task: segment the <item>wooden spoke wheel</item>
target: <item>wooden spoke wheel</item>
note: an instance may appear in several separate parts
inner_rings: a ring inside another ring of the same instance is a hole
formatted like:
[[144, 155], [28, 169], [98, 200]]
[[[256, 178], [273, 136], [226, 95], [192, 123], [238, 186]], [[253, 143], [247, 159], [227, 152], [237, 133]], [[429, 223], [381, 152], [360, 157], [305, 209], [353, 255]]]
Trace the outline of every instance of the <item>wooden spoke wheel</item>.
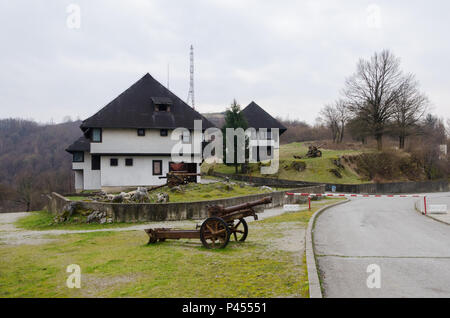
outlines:
[[203, 222], [200, 229], [200, 238], [202, 243], [206, 248], [213, 249], [225, 248], [229, 241], [230, 237], [231, 231], [226, 222], [222, 219], [218, 217], [210, 217]]
[[246, 240], [248, 233], [248, 226], [246, 221], [242, 218], [243, 219], [234, 220], [232, 224], [231, 223], [230, 228], [232, 235], [232, 239], [233, 237], [235, 241], [239, 241], [242, 242]]

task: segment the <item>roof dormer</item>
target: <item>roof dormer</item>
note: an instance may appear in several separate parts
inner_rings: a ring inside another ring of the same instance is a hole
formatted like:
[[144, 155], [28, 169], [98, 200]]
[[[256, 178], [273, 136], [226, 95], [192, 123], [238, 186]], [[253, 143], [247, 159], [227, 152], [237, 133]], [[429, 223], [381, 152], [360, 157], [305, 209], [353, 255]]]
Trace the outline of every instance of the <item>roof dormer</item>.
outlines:
[[170, 98], [166, 97], [151, 97], [152, 104], [154, 105], [156, 113], [157, 112], [170, 112], [171, 110], [172, 105], [172, 101]]

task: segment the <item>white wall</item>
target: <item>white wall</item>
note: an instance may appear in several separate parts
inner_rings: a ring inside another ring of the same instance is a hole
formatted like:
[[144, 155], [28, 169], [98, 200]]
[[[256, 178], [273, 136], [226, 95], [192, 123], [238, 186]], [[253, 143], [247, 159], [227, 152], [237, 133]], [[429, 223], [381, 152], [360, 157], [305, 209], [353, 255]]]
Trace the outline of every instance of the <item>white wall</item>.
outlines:
[[[75, 173], [75, 190], [98, 190], [104, 187], [144, 186], [159, 185], [166, 183], [166, 179], [160, 179], [161, 176], [165, 177], [169, 170], [169, 162], [173, 161], [170, 156], [101, 156], [101, 170], [91, 170], [91, 155], [85, 151], [84, 158], [84, 162], [78, 163], [73, 163], [72, 167]], [[153, 160], [162, 160], [162, 175], [158, 176], [153, 176]], [[118, 166], [110, 166], [110, 158], [118, 158]], [[125, 158], [133, 158], [133, 166], [125, 166]], [[196, 156], [195, 162], [200, 163], [202, 158]], [[200, 173], [200, 166], [198, 163], [196, 172]]]
[[[91, 170], [91, 156], [88, 152], [84, 152], [84, 162], [75, 162], [71, 165], [73, 170], [83, 170], [83, 190], [96, 190], [101, 189], [101, 173], [100, 175], [101, 170]], [[75, 183], [75, 189], [76, 187], [77, 186]]]
[[84, 174], [83, 170], [76, 170], [74, 171], [75, 179], [75, 189], [76, 191], [80, 191], [83, 190], [84, 186], [83, 174]]
[[[174, 145], [179, 141], [175, 140], [171, 140], [171, 135], [173, 131], [169, 129], [168, 136], [164, 137], [160, 136], [160, 129], [146, 129], [145, 136], [137, 136], [137, 129], [109, 129], [105, 128], [102, 132], [102, 143], [91, 143], [91, 153], [103, 153], [107, 154], [114, 153], [128, 153], [132, 154], [141, 153], [170, 154]], [[196, 139], [201, 141], [202, 135], [197, 133]], [[191, 141], [193, 134], [191, 131]]]
[[[158, 178], [163, 176], [165, 177], [168, 172], [169, 168], [170, 157], [166, 156], [102, 156], [101, 161], [101, 184], [103, 187], [118, 186], [145, 186], [165, 184], [167, 180]], [[152, 169], [153, 165], [152, 160], [162, 160], [162, 175], [154, 177]], [[118, 166], [110, 166], [110, 158], [118, 158]], [[133, 158], [133, 166], [125, 166], [125, 158]]]

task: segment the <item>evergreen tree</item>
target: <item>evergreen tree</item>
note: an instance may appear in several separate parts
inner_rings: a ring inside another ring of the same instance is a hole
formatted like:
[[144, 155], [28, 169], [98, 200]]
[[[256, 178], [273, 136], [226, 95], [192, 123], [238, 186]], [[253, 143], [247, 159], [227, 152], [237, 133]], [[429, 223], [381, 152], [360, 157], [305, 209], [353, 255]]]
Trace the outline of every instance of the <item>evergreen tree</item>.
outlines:
[[[231, 128], [235, 129], [240, 128], [244, 129], [244, 132], [248, 127], [248, 123], [241, 111], [241, 107], [235, 99], [234, 99], [229, 109], [226, 110], [225, 115], [225, 123], [223, 129], [223, 137], [224, 145], [223, 143], [224, 151], [223, 150], [224, 158], [224, 162], [228, 165], [234, 165], [236, 175], [238, 172], [238, 167], [239, 163], [237, 161], [237, 136], [234, 136], [234, 159], [233, 163], [227, 163], [226, 160], [227, 149], [226, 148], [226, 129]], [[245, 152], [247, 158], [247, 148]], [[247, 146], [247, 141], [245, 142], [246, 146]]]

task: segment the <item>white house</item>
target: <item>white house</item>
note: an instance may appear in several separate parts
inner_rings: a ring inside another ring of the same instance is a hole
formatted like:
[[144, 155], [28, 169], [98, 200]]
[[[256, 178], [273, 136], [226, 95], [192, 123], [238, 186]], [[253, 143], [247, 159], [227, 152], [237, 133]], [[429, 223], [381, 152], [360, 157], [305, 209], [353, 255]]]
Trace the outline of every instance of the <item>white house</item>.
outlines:
[[[287, 128], [274, 118], [257, 104], [253, 100], [249, 105], [242, 110], [242, 112], [247, 121], [249, 127], [254, 128], [257, 134], [256, 138], [260, 141], [265, 140], [269, 145], [264, 147], [265, 151], [261, 151], [262, 146], [249, 147], [250, 157], [257, 161], [263, 161], [273, 159], [275, 151], [279, 151], [279, 139], [277, 140], [287, 129]], [[274, 129], [278, 129], [278, 136], [272, 133]]]
[[[164, 178], [169, 171], [178, 170], [199, 173], [202, 160], [201, 150], [196, 152], [192, 151], [189, 162], [178, 164], [172, 163], [171, 154], [173, 146], [181, 141], [184, 145], [191, 145], [195, 142], [202, 143], [202, 134], [193, 134], [194, 120], [201, 120], [203, 130], [215, 126], [153, 78], [150, 74], [146, 75], [91, 117], [83, 121], [80, 127], [83, 132], [82, 136], [65, 150], [73, 155], [73, 170], [75, 174], [75, 189], [78, 191], [158, 185], [166, 183]], [[176, 140], [171, 139], [174, 129], [181, 127], [188, 129]], [[196, 177], [195, 181], [199, 181], [201, 177]]]
[[[200, 173], [200, 165], [202, 161], [202, 147], [196, 147], [192, 145], [203, 145], [203, 130], [214, 127], [222, 127], [223, 120], [215, 125], [205, 117], [193, 109], [147, 73], [146, 75], [91, 117], [83, 121], [80, 127], [84, 135], [66, 149], [73, 157], [72, 169], [75, 175], [75, 187], [76, 191], [89, 190], [116, 190], [139, 186], [152, 186], [166, 183], [166, 174], [172, 170]], [[242, 111], [248, 122], [249, 126], [255, 128], [258, 133], [258, 138], [265, 140], [270, 139], [271, 129], [278, 128], [281, 135], [287, 129], [253, 101]], [[180, 144], [191, 149], [185, 162], [178, 163], [172, 160], [172, 151], [175, 144]], [[260, 157], [260, 146], [250, 150], [251, 156], [260, 161], [269, 160], [273, 153], [273, 147], [268, 146], [267, 158]], [[202, 122], [202, 133], [194, 133], [196, 119]], [[185, 132], [178, 137], [172, 134], [176, 128], [185, 128]], [[200, 176], [196, 176], [193, 181], [200, 182]], [[260, 132], [268, 130], [268, 136]]]
[[[249, 156], [255, 161], [266, 161], [273, 158], [276, 151], [279, 151], [279, 140], [276, 140], [276, 135], [271, 133], [275, 130], [273, 129], [278, 129], [279, 137], [288, 129], [257, 104], [253, 101], [243, 109], [242, 113], [246, 119], [249, 128], [255, 128], [256, 134], [253, 139], [258, 140], [261, 144], [261, 140], [267, 142], [268, 146], [254, 146], [249, 148]], [[225, 123], [225, 112], [215, 113], [202, 114], [206, 118], [216, 126], [222, 128]], [[262, 147], [266, 148], [265, 151], [261, 151]]]

